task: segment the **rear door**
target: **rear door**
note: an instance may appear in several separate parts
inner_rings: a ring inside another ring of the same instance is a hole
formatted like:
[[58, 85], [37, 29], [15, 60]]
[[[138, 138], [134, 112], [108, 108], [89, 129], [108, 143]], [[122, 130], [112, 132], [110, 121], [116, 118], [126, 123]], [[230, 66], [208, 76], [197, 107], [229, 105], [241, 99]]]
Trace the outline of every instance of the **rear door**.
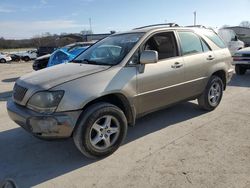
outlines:
[[215, 58], [214, 54], [204, 39], [203, 39], [195, 33], [191, 31], [178, 31], [179, 39], [181, 48], [181, 52], [185, 63], [185, 69], [184, 74], [185, 78], [185, 82], [184, 84], [186, 96], [187, 98], [195, 96], [201, 94], [205, 87], [207, 82], [207, 76], [209, 68], [215, 60]]

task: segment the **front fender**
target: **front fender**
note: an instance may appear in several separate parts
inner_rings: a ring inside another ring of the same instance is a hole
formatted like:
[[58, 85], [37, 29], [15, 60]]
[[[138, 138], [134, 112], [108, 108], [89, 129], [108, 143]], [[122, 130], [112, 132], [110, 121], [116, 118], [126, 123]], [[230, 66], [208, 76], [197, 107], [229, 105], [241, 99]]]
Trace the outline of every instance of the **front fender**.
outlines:
[[58, 112], [67, 111], [72, 111], [76, 110], [83, 109], [85, 105], [94, 100], [103, 96], [115, 93], [119, 93], [123, 95], [133, 104], [134, 96], [136, 96], [136, 67], [114, 67], [104, 71], [100, 72], [68, 82], [53, 88], [53, 90], [64, 90], [65, 92], [64, 96], [59, 105], [57, 109]]

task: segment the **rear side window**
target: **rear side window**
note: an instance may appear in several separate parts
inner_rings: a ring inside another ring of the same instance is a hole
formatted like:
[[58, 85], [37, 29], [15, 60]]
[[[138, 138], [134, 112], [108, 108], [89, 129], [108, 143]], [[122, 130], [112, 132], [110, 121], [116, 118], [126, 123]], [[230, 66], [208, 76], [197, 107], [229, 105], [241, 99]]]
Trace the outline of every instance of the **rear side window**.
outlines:
[[198, 53], [202, 53], [203, 51], [203, 49], [201, 41], [199, 37], [195, 34], [191, 32], [188, 32], [184, 31], [182, 32], [178, 32], [179, 34], [181, 46], [182, 55], [188, 55]]
[[222, 40], [217, 34], [212, 31], [208, 30], [204, 30], [202, 33], [219, 47], [222, 48], [226, 48], [226, 46]]

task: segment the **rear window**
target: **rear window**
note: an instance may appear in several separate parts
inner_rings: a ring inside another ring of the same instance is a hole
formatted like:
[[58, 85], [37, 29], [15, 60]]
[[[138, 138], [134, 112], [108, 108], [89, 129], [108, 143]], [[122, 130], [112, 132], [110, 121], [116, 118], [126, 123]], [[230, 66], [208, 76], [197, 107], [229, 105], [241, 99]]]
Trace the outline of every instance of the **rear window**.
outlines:
[[226, 46], [222, 40], [217, 34], [212, 31], [206, 30], [205, 29], [202, 33], [219, 47], [222, 48], [226, 48]]

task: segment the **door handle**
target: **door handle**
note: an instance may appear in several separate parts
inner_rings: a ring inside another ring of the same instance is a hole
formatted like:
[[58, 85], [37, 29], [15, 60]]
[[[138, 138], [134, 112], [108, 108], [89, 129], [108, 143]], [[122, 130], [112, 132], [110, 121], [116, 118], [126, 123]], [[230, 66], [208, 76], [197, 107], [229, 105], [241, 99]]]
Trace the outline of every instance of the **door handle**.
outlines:
[[207, 60], [211, 60], [209, 61], [216, 59], [211, 55], [210, 54], [207, 58]]
[[170, 67], [174, 69], [180, 68], [184, 65], [178, 62], [174, 62], [176, 63]]

